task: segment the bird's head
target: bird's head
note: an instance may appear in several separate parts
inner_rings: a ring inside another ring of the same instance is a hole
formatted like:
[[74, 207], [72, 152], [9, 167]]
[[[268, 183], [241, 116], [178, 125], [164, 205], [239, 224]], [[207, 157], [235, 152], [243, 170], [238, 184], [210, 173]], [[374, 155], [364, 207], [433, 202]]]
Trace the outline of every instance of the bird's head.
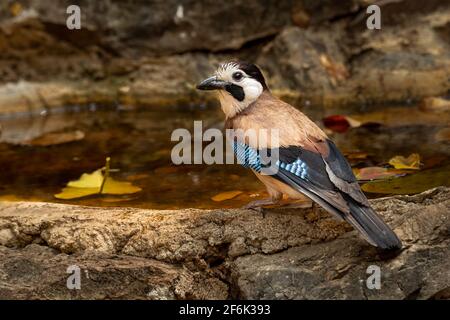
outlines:
[[232, 117], [247, 107], [259, 98], [263, 91], [268, 90], [263, 74], [256, 65], [244, 62], [228, 62], [219, 66], [214, 75], [206, 79], [199, 84], [196, 89], [203, 90], [217, 90], [223, 111], [228, 118]]

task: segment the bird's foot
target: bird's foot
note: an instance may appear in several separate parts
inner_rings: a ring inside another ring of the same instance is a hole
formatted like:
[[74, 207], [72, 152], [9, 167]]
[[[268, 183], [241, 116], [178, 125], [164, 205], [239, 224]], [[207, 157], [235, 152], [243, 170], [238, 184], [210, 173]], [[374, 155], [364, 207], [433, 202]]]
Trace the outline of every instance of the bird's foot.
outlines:
[[254, 210], [260, 213], [265, 217], [265, 206], [269, 206], [271, 209], [274, 206], [286, 209], [299, 209], [312, 208], [315, 212], [314, 202], [301, 200], [291, 202], [287, 203], [283, 203], [279, 200], [270, 198], [266, 198], [268, 199], [255, 200], [242, 207], [242, 209], [247, 209]]
[[274, 205], [278, 203], [278, 201], [271, 198], [267, 198], [267, 199], [256, 200], [251, 202], [241, 208], [243, 209], [247, 209], [254, 210], [261, 213], [263, 216], [264, 219], [265, 217], [265, 212], [263, 206], [265, 206]]
[[279, 202], [269, 198], [265, 199], [257, 200], [251, 202], [241, 208], [246, 209], [257, 209], [263, 207], [263, 206], [274, 205], [278, 203]]
[[321, 208], [319, 205], [314, 202], [312, 202], [311, 209], [312, 212], [316, 214], [318, 214]]

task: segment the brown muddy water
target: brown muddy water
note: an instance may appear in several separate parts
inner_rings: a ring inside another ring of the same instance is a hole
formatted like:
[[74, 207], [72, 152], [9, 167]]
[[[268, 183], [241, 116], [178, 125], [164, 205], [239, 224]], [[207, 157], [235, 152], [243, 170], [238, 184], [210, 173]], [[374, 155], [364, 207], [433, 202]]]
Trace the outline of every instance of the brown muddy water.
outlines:
[[[266, 196], [264, 188], [249, 171], [237, 165], [173, 165], [170, 156], [172, 147], [177, 143], [170, 141], [172, 131], [177, 128], [185, 128], [192, 132], [194, 120], [203, 120], [203, 128], [222, 128], [223, 117], [220, 110], [208, 108], [149, 110], [125, 110], [118, 108], [100, 108], [93, 106], [80, 108], [65, 108], [40, 115], [23, 115], [7, 118], [0, 118], [2, 133], [0, 143], [0, 200], [19, 201], [43, 201], [95, 206], [124, 206], [159, 209], [194, 208], [227, 208], [240, 207], [248, 202]], [[354, 167], [383, 166], [395, 155], [420, 154], [423, 165], [419, 173], [433, 172], [439, 174], [440, 179], [429, 178], [423, 186], [423, 190], [443, 184], [449, 185], [449, 174], [450, 154], [448, 136], [448, 114], [431, 114], [422, 112], [415, 106], [402, 107], [388, 107], [380, 111], [373, 112], [366, 110], [359, 114], [361, 120], [373, 124], [349, 130], [345, 133], [329, 133], [332, 138], [349, 158]], [[142, 192], [129, 196], [93, 196], [77, 200], [66, 201], [55, 199], [53, 195], [60, 192], [67, 182], [104, 166], [106, 156], [111, 158], [111, 167], [120, 170], [111, 174], [117, 180], [129, 181], [142, 188]], [[83, 131], [85, 137], [81, 140], [58, 145], [42, 146], [24, 145], [23, 143], [48, 132], [71, 132], [75, 130]], [[216, 202], [210, 198], [225, 191], [243, 191], [240, 195], [232, 199]], [[312, 113], [312, 117], [323, 127], [320, 120], [325, 113], [318, 111]], [[335, 114], [349, 114], [349, 109], [327, 111], [326, 115]], [[372, 198], [382, 194], [367, 194]], [[351, 115], [359, 116], [355, 110]]]

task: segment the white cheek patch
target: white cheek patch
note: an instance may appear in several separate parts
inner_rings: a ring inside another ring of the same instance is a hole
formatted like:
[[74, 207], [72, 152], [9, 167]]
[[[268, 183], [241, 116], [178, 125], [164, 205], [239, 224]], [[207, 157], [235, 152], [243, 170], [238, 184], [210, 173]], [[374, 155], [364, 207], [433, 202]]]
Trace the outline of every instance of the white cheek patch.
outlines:
[[245, 96], [244, 101], [250, 104], [251, 103], [255, 101], [261, 94], [263, 90], [263, 88], [261, 84], [257, 81], [256, 80], [247, 78], [243, 81], [241, 86], [243, 87], [244, 92]]

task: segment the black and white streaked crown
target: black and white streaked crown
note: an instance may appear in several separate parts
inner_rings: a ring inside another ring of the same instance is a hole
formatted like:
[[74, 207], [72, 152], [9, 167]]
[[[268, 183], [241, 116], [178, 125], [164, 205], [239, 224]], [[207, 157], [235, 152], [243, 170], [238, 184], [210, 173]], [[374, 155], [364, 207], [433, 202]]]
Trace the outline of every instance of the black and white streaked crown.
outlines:
[[243, 61], [229, 61], [231, 62], [224, 63], [220, 65], [217, 71], [220, 73], [225, 71], [230, 68], [235, 68], [241, 70], [247, 74], [250, 77], [258, 81], [262, 86], [264, 90], [268, 90], [268, 86], [267, 85], [264, 77], [260, 69], [254, 64]]

